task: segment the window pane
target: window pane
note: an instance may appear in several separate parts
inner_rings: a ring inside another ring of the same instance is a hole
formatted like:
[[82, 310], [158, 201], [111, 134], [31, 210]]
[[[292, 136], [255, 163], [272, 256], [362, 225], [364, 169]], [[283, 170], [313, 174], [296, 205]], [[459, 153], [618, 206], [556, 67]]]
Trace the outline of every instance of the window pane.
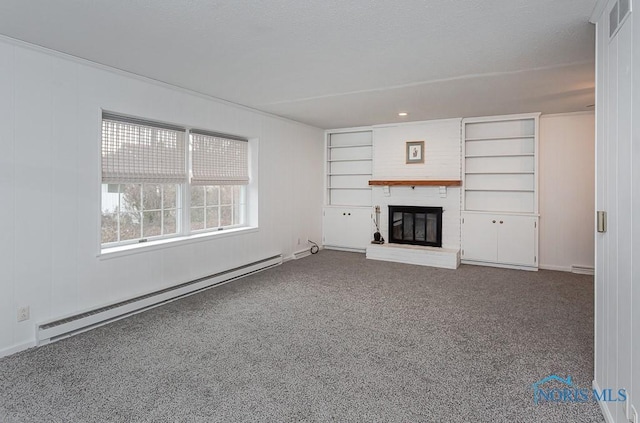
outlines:
[[175, 209], [177, 205], [176, 203], [177, 193], [177, 185], [173, 184], [167, 184], [163, 186], [163, 204], [164, 208], [168, 208]]
[[218, 205], [219, 203], [219, 195], [220, 187], [218, 186], [207, 186], [206, 189], [206, 204], [207, 206], [214, 205]]
[[141, 210], [141, 188], [142, 184], [122, 184], [121, 187], [121, 207], [122, 211], [132, 212], [136, 212]]
[[165, 211], [163, 215], [164, 234], [173, 234], [177, 233], [177, 228], [176, 221], [177, 223], [176, 215], [176, 211]]
[[162, 190], [161, 185], [153, 184], [143, 184], [143, 210], [160, 210], [162, 203]]
[[144, 212], [143, 215], [144, 219], [143, 226], [143, 237], [158, 236], [162, 234], [161, 219], [161, 211], [152, 211], [148, 212]]
[[141, 238], [141, 230], [140, 213], [120, 213], [120, 240], [130, 240], [134, 239]]
[[228, 205], [232, 204], [233, 190], [233, 186], [231, 185], [224, 185], [220, 186], [221, 196], [220, 200], [222, 205]]
[[219, 227], [219, 211], [218, 207], [210, 207], [206, 209], [206, 218], [207, 228], [215, 228]]
[[102, 212], [102, 221], [101, 242], [104, 243], [114, 242], [118, 241], [118, 234], [117, 213], [113, 212]]
[[192, 208], [190, 213], [191, 219], [191, 229], [193, 230], [197, 230], [204, 229], [204, 208]]
[[229, 226], [233, 224], [233, 214], [232, 207], [230, 206], [222, 206], [220, 207], [221, 211], [221, 220], [220, 225], [223, 226]]
[[197, 206], [204, 206], [204, 187], [200, 186], [192, 186], [191, 189], [191, 205], [192, 207]]

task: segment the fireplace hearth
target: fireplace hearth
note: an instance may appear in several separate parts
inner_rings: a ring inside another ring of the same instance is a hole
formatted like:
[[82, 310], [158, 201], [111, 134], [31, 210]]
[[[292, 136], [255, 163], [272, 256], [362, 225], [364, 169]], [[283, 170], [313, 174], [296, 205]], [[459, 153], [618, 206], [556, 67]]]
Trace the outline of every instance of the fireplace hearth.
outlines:
[[443, 207], [397, 206], [389, 206], [389, 243], [418, 245], [425, 246], [442, 247], [442, 219]]

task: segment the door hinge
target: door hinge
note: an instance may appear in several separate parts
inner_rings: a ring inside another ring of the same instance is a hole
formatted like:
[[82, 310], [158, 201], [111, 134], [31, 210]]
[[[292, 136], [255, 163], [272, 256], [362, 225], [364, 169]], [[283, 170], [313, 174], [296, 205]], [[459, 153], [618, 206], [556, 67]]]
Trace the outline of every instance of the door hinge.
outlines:
[[462, 249], [462, 256], [464, 256], [464, 249]]
[[537, 256], [534, 256], [534, 263], [537, 263]]
[[534, 228], [537, 228], [537, 222], [534, 222]]

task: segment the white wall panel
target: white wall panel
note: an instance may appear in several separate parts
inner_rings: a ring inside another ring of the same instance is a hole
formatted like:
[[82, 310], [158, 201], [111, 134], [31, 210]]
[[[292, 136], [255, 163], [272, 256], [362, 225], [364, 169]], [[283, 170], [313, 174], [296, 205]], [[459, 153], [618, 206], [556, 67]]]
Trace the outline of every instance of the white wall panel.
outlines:
[[[320, 240], [323, 180], [323, 134], [321, 130], [191, 93], [128, 74], [67, 59], [42, 49], [2, 40], [0, 46], [0, 130], [3, 151], [0, 186], [3, 195], [16, 196], [16, 208], [2, 207], [0, 225], [7, 224], [8, 235], [0, 240], [0, 263], [3, 268], [0, 302], [0, 353], [34, 340], [34, 325], [38, 322], [89, 309], [215, 273], [276, 254], [288, 257], [298, 250], [297, 237]], [[242, 135], [252, 139], [252, 154], [258, 155], [255, 168], [259, 189], [258, 231], [235, 236], [224, 236], [195, 243], [100, 260], [100, 161], [101, 113], [103, 109], [153, 120]], [[28, 322], [16, 324], [15, 306], [31, 305], [32, 317]], [[12, 127], [24, 129], [14, 139]], [[13, 227], [21, 237], [13, 238]]]
[[573, 114], [543, 115], [540, 120], [540, 155], [539, 159], [540, 177], [540, 266], [569, 271], [573, 265], [589, 267], [594, 268], [594, 227], [595, 211], [594, 207], [595, 185], [595, 117], [592, 112]]
[[52, 120], [52, 107], [51, 78], [52, 58], [30, 50], [15, 48], [15, 75], [14, 120], [16, 129], [14, 138], [15, 188], [14, 202], [16, 209], [14, 223], [16, 230], [15, 245], [15, 280], [20, 282], [14, 285], [14, 302], [16, 306], [31, 306], [31, 320], [17, 324], [14, 334], [14, 342], [21, 344], [29, 341], [34, 337], [33, 322], [45, 318], [50, 314], [52, 261], [51, 256], [52, 237], [51, 216], [53, 206], [52, 199], [52, 166], [51, 157], [53, 150], [53, 144], [51, 136]]
[[76, 286], [77, 282], [77, 273], [76, 256], [78, 229], [77, 223], [78, 213], [77, 200], [78, 188], [75, 168], [79, 160], [77, 147], [78, 137], [75, 118], [78, 106], [77, 67], [74, 63], [52, 57], [51, 111], [52, 110], [51, 140], [61, 140], [53, 146], [51, 153], [52, 179], [52, 198], [56, 198], [55, 205], [51, 210], [51, 221], [52, 237], [56, 242], [50, 244], [52, 260], [51, 291], [51, 315], [59, 315], [76, 306], [77, 298]]
[[2, 201], [0, 209], [0, 234], [2, 234], [0, 244], [0, 268], [2, 272], [0, 279], [0, 348], [13, 344], [13, 334], [16, 318], [16, 312], [13, 293], [14, 289], [13, 283], [14, 279], [15, 251], [14, 247], [15, 239], [15, 218], [16, 210], [14, 201], [15, 191], [14, 136], [14, 110], [13, 106], [14, 92], [14, 74], [13, 59], [14, 47], [0, 42], [0, 152], [0, 197]]

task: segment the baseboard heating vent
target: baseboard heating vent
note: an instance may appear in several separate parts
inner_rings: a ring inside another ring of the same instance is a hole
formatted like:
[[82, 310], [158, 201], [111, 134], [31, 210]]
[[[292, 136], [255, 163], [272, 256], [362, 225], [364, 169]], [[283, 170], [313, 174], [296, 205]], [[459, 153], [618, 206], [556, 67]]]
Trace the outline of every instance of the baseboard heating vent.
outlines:
[[175, 300], [218, 285], [224, 284], [262, 270], [282, 264], [283, 259], [281, 254], [242, 266], [231, 269], [168, 288], [102, 307], [67, 317], [41, 323], [36, 326], [36, 339], [37, 345], [42, 345], [83, 332]]
[[594, 275], [594, 268], [592, 267], [584, 266], [572, 265], [571, 270], [572, 273], [588, 275]]
[[311, 255], [311, 253], [309, 249], [305, 249], [307, 250], [302, 250], [294, 253], [293, 256], [294, 259], [298, 259], [306, 257], [310, 255]]

